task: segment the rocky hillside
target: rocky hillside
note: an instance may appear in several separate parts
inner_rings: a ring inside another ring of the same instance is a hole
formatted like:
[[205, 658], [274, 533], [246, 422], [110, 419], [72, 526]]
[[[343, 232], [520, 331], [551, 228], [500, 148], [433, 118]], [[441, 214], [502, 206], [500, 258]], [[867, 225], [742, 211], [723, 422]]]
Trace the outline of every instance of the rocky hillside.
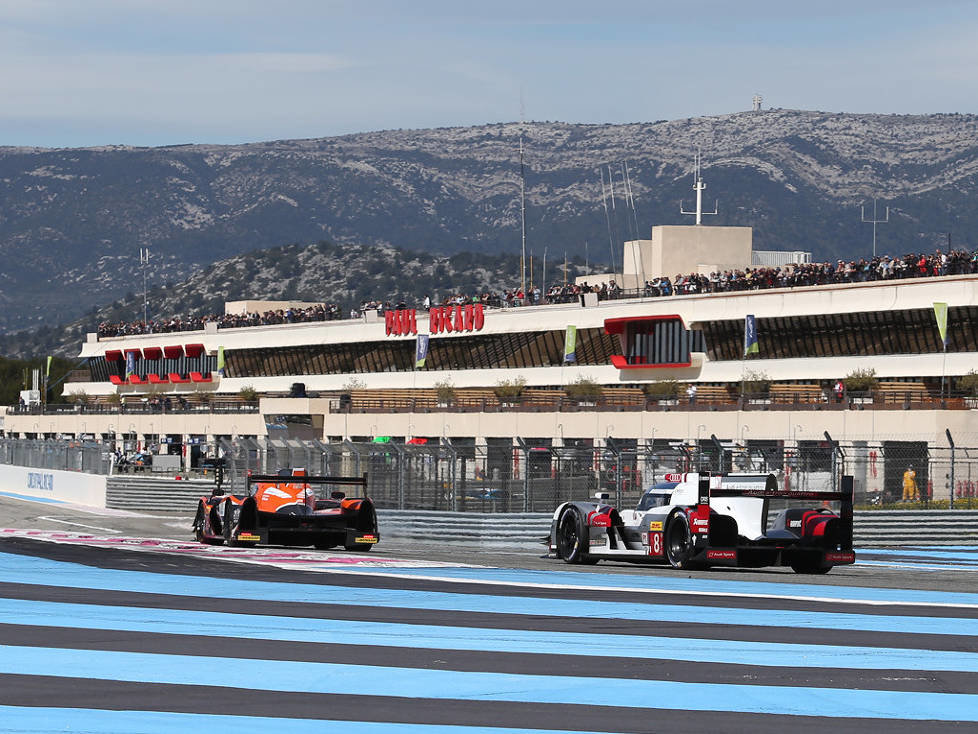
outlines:
[[[260, 298], [274, 300], [303, 300], [338, 304], [344, 316], [354, 307], [371, 300], [420, 304], [426, 294], [436, 303], [456, 294], [502, 293], [520, 284], [520, 259], [518, 255], [484, 256], [465, 252], [446, 257], [407, 251], [388, 246], [339, 245], [322, 242], [309, 246], [291, 245], [228, 258], [203, 269], [185, 281], [151, 289], [148, 293], [150, 319], [223, 314], [225, 301]], [[64, 326], [39, 328], [0, 336], [0, 354], [21, 358], [50, 354], [76, 356], [87, 332], [95, 331], [100, 322], [116, 323], [143, 320], [142, 292], [96, 309]], [[564, 263], [547, 262], [547, 282], [564, 281]], [[568, 262], [566, 278], [571, 282], [585, 270], [582, 261]], [[533, 265], [535, 276], [542, 276], [543, 263], [535, 258]]]
[[[191, 145], [160, 148], [25, 149], [0, 147], [0, 250], [5, 266], [0, 278], [0, 332], [52, 324], [143, 289], [138, 249], [150, 245], [154, 258], [147, 271], [151, 285], [180, 280], [219, 259], [288, 242], [369, 243], [432, 253], [520, 251], [518, 124], [498, 124], [477, 127], [387, 131], [331, 138], [227, 146]], [[871, 226], [860, 222], [859, 204], [876, 196], [890, 208], [890, 223], [879, 227], [879, 250], [899, 253], [937, 246], [952, 232], [955, 244], [967, 241], [978, 220], [973, 203], [978, 165], [978, 117], [962, 115], [891, 116], [775, 110], [713, 117], [621, 125], [574, 125], [546, 122], [525, 124], [528, 247], [539, 257], [544, 249], [608, 261], [620, 251], [620, 242], [656, 224], [681, 223], [680, 199], [692, 206], [691, 171], [696, 149], [702, 150], [708, 201], [720, 199], [720, 214], [706, 223], [753, 225], [757, 249], [812, 249], [818, 258], [864, 254], [871, 249]], [[635, 212], [625, 206], [623, 172], [627, 162]], [[613, 178], [614, 199], [603, 196], [601, 175]]]

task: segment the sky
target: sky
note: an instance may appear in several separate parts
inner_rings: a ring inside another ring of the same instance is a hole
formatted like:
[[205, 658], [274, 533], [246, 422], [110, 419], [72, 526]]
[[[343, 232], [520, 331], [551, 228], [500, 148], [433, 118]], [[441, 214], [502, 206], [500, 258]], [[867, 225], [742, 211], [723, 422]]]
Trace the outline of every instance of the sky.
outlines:
[[490, 3], [441, 0], [0, 0], [0, 145], [68, 147], [117, 144], [157, 146], [187, 143], [232, 143], [330, 136], [377, 130], [464, 126], [523, 119], [587, 123], [627, 123], [726, 114], [750, 109], [753, 94], [762, 94], [764, 107], [831, 111], [911, 114], [945, 112], [978, 113], [978, 3], [973, 0], [888, 1], [702, 0], [696, 3], [659, 0], [495, 0]]

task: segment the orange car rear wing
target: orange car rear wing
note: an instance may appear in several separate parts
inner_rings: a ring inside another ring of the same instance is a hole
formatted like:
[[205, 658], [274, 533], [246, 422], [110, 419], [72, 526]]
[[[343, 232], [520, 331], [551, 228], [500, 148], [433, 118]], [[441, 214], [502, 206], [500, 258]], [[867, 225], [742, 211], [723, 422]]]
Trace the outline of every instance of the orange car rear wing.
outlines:
[[364, 473], [361, 477], [337, 476], [275, 475], [261, 475], [255, 474], [247, 476], [247, 493], [250, 495], [254, 493], [254, 486], [261, 484], [299, 484], [345, 486], [361, 488], [362, 496], [366, 496], [368, 474]]

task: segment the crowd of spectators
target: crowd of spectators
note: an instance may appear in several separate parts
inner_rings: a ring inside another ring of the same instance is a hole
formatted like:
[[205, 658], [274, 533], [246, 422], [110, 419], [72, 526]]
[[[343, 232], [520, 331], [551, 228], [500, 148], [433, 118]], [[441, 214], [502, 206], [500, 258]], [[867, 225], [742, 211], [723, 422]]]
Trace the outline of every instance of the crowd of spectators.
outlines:
[[292, 308], [274, 310], [258, 313], [211, 315], [198, 317], [172, 317], [168, 319], [117, 323], [103, 322], [98, 325], [98, 338], [106, 337], [202, 330], [207, 323], [216, 323], [218, 328], [235, 328], [252, 326], [337, 320], [342, 318], [340, 307], [335, 304], [318, 304], [304, 309]]
[[896, 258], [884, 255], [869, 259], [789, 265], [781, 267], [761, 267], [715, 272], [708, 275], [698, 274], [678, 275], [671, 279], [667, 277], [646, 281], [643, 296], [662, 296], [782, 288], [877, 281], [974, 273], [978, 273], [978, 251], [952, 250], [946, 253], [939, 250], [932, 254], [915, 253]]
[[[945, 253], [938, 249], [934, 254], [912, 253], [896, 259], [886, 255], [860, 260], [797, 264], [775, 267], [757, 267], [702, 274], [677, 275], [673, 278], [661, 277], [646, 281], [643, 288], [626, 293], [614, 280], [599, 284], [556, 284], [545, 291], [533, 285], [526, 289], [517, 287], [498, 293], [488, 291], [472, 296], [460, 293], [444, 297], [439, 303], [426, 295], [420, 305], [425, 311], [436, 306], [448, 306], [480, 303], [487, 307], [499, 308], [574, 302], [584, 293], [596, 293], [599, 300], [633, 297], [652, 297], [864, 282], [973, 273], [978, 273], [978, 250], [955, 249]], [[231, 314], [131, 322], [101, 323], [98, 328], [99, 338], [142, 334], [202, 330], [207, 323], [216, 323], [219, 329], [264, 325], [335, 320], [344, 318], [337, 304], [320, 304], [304, 309], [280, 309], [263, 313]], [[382, 314], [387, 310], [409, 308], [403, 300], [397, 302], [372, 300], [350, 310], [349, 318], [356, 319], [372, 309]]]

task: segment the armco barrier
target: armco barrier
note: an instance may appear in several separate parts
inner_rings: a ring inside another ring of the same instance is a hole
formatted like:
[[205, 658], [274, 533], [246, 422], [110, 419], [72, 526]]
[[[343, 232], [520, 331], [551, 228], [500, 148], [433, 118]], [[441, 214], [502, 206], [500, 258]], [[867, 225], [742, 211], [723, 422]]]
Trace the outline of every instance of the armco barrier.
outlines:
[[214, 486], [213, 481], [201, 480], [177, 480], [170, 478], [137, 477], [127, 475], [110, 477], [106, 481], [106, 508], [147, 512], [168, 511], [194, 513], [200, 496], [210, 494]]
[[[436, 544], [450, 542], [492, 547], [528, 548], [541, 546], [541, 539], [549, 533], [551, 513], [495, 513], [383, 510], [377, 512], [382, 536]], [[881, 510], [856, 512], [854, 520], [855, 546], [860, 547], [924, 543], [936, 545], [978, 544], [978, 511]], [[210, 493], [214, 482], [203, 480], [178, 480], [149, 477], [116, 476], [107, 479], [106, 506], [110, 508], [152, 512], [169, 511], [184, 513], [194, 513], [199, 497]]]
[[978, 511], [939, 511], [888, 510], [856, 512], [854, 520], [854, 544], [858, 547], [892, 545], [922, 544], [935, 545], [978, 545]]
[[[552, 517], [550, 513], [516, 514], [488, 514], [383, 510], [378, 512], [382, 536], [433, 542], [446, 541], [486, 546], [541, 547], [541, 539], [548, 535]], [[854, 544], [859, 547], [917, 544], [941, 545], [978, 544], [978, 511], [867, 511], [854, 513]]]
[[529, 548], [545, 549], [543, 540], [549, 534], [552, 514], [548, 513], [492, 513], [425, 512], [392, 510], [378, 510], [378, 522], [382, 538], [412, 540], [422, 545], [448, 542], [488, 548], [510, 548], [523, 550]]

